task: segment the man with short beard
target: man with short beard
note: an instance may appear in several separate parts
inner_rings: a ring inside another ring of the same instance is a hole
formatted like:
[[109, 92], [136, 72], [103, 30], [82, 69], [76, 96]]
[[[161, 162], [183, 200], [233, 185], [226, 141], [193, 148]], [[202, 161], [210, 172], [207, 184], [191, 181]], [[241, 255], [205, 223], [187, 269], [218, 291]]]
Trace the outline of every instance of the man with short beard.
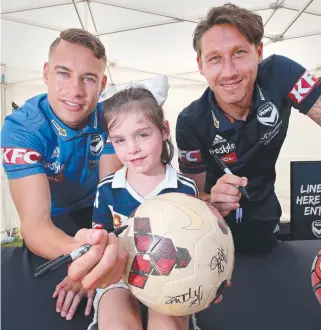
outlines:
[[[203, 198], [210, 202], [224, 215], [232, 231], [237, 251], [248, 253], [267, 253], [275, 246], [281, 213], [281, 207], [274, 190], [276, 176], [275, 165], [287, 132], [291, 108], [294, 107], [321, 126], [321, 86], [319, 78], [313, 76], [300, 65], [286, 57], [274, 55], [263, 60], [263, 46], [262, 41], [264, 29], [261, 16], [231, 4], [211, 8], [205, 19], [201, 20], [195, 29], [193, 43], [200, 73], [206, 78], [209, 86], [201, 97], [182, 111], [177, 119], [176, 136], [179, 152], [179, 163], [181, 171], [196, 181]], [[216, 156], [220, 158], [230, 169], [233, 174], [225, 174], [217, 162]], [[250, 200], [243, 197], [236, 186], [246, 187]]]

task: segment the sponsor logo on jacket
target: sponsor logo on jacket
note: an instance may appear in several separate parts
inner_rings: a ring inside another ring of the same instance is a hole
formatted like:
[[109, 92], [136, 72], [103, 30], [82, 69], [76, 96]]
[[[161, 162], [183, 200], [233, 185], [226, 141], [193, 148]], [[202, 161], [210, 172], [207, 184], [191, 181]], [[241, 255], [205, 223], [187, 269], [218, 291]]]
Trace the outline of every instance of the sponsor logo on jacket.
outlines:
[[267, 102], [269, 103], [266, 103], [259, 108], [257, 112], [257, 118], [260, 123], [267, 126], [275, 126], [278, 121], [279, 117], [279, 113], [277, 108], [276, 107], [272, 102]]
[[294, 85], [292, 89], [290, 91], [288, 95], [288, 97], [294, 101], [295, 103], [300, 104], [309, 94], [316, 86], [318, 84], [320, 77], [319, 79], [314, 76], [307, 71], [306, 70], [303, 74]]
[[41, 154], [38, 152], [31, 149], [25, 148], [11, 148], [5, 147], [3, 148], [2, 149], [2, 153], [3, 163], [6, 164], [35, 164], [40, 162], [41, 158]]

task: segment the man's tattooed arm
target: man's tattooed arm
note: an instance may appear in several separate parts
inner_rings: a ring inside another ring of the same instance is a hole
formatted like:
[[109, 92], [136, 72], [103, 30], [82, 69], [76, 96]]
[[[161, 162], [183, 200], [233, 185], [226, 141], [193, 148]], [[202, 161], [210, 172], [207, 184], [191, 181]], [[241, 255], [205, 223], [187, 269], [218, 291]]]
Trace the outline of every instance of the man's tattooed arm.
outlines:
[[308, 112], [307, 115], [315, 122], [320, 126], [321, 126], [321, 95], [316, 102]]

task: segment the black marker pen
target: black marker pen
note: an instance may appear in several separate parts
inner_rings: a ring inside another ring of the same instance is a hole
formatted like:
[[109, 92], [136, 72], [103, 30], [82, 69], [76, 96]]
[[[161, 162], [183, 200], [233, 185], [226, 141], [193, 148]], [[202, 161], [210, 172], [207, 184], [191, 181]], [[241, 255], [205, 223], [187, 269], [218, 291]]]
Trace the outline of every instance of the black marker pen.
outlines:
[[[88, 252], [91, 247], [91, 245], [87, 244], [83, 246], [74, 251], [69, 254], [60, 256], [40, 266], [36, 269], [36, 273], [34, 275], [35, 278], [39, 278], [41, 276], [49, 272], [57, 269], [62, 267], [63, 266], [72, 262]], [[127, 225], [115, 229], [112, 233], [113, 233], [117, 236], [118, 236], [129, 226]]]
[[[227, 174], [233, 174], [223, 161], [216, 155], [214, 153], [214, 158], [221, 169]], [[249, 201], [249, 196], [245, 188], [241, 186], [236, 186], [243, 196], [244, 195]]]

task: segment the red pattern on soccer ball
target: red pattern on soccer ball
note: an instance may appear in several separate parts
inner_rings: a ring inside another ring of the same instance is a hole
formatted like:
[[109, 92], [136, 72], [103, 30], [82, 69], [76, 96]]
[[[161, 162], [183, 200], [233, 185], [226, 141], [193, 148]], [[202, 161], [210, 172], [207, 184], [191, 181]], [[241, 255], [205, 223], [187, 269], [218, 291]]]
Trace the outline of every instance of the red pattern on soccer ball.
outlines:
[[320, 304], [321, 304], [321, 249], [313, 261], [311, 272], [311, 277], [313, 290]]
[[143, 289], [149, 276], [151, 275], [158, 276], [168, 276], [174, 267], [179, 268], [186, 268], [191, 260], [191, 256], [186, 248], [175, 247], [171, 238], [155, 235], [151, 232], [150, 219], [148, 218], [134, 217], [134, 236], [137, 253], [132, 263], [128, 280], [128, 283], [136, 287]]

